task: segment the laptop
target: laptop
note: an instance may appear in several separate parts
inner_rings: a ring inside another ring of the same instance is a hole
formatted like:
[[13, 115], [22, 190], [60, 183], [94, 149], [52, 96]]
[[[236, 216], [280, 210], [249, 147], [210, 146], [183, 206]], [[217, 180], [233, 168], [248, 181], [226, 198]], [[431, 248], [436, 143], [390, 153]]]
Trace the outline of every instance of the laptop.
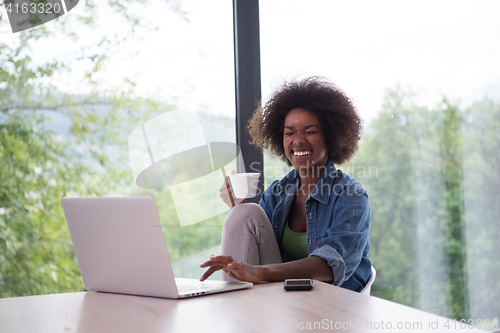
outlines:
[[178, 299], [242, 289], [252, 287], [253, 283], [206, 280], [202, 282], [196, 279], [175, 278], [166, 245], [154, 199], [150, 197], [108, 197], [104, 198], [62, 198], [61, 201], [85, 288], [94, 291]]

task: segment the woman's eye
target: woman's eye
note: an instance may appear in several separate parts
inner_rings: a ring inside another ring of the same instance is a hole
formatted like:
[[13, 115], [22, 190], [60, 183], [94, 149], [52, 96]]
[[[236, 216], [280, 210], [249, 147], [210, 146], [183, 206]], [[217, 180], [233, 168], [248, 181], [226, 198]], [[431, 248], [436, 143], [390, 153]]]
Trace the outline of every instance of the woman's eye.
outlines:
[[285, 136], [289, 136], [293, 135], [293, 132], [285, 132], [284, 134]]
[[315, 134], [318, 132], [316, 131], [308, 131], [310, 132], [306, 132], [306, 134]]

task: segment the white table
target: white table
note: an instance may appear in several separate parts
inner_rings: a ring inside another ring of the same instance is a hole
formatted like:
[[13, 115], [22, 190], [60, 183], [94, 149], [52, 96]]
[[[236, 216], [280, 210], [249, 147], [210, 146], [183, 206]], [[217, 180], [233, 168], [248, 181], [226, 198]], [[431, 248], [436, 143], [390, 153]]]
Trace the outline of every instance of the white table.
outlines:
[[180, 300], [175, 300], [94, 292], [69, 293], [0, 299], [0, 332], [18, 333], [23, 332], [96, 332], [111, 333], [142, 332], [291, 332], [295, 331], [310, 332], [317, 331], [372, 332], [464, 332], [481, 331], [474, 328], [460, 329], [460, 324], [446, 318], [375, 297], [363, 295], [314, 280], [315, 286], [312, 291], [284, 292], [283, 283], [272, 283], [257, 285], [250, 289]]

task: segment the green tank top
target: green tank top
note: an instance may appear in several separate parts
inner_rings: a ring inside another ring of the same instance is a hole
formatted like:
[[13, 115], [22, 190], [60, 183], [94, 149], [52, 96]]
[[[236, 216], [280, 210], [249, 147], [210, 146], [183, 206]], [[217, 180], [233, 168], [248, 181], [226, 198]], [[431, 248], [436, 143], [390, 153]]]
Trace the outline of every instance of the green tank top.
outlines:
[[298, 233], [293, 231], [289, 228], [288, 219], [287, 220], [283, 231], [282, 238], [282, 243], [283, 249], [287, 254], [291, 260], [296, 260], [306, 258], [308, 257], [307, 242], [307, 232], [302, 233]]

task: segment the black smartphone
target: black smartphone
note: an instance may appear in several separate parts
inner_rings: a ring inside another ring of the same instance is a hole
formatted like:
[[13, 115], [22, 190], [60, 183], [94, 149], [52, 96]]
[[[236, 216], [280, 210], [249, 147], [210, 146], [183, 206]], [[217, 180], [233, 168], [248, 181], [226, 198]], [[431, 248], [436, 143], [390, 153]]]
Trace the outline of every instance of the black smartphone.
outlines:
[[311, 279], [286, 279], [284, 282], [284, 289], [287, 291], [304, 291], [311, 290], [313, 287], [313, 280]]

